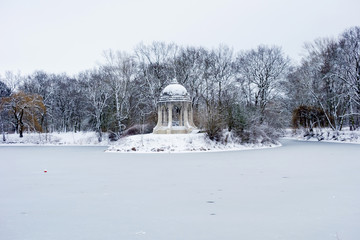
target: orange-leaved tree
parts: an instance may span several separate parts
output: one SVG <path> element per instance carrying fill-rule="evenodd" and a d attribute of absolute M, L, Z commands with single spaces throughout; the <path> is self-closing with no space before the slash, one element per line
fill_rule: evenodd
<path fill-rule="evenodd" d="M 43 102 L 43 98 L 39 95 L 35 94 L 28 94 L 20 91 L 9 96 L 1 99 L 0 109 L 7 111 L 12 116 L 13 120 L 12 124 L 14 124 L 15 130 L 23 138 L 23 131 L 26 129 L 30 131 L 42 132 L 42 127 L 46 112 L 46 108 Z"/>

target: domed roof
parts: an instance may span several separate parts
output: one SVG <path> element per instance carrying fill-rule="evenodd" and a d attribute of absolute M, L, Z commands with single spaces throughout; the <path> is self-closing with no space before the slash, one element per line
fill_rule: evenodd
<path fill-rule="evenodd" d="M 185 101 L 190 101 L 190 97 L 185 87 L 178 83 L 176 79 L 173 79 L 171 83 L 163 89 L 160 95 L 159 102 L 166 102 Z"/>

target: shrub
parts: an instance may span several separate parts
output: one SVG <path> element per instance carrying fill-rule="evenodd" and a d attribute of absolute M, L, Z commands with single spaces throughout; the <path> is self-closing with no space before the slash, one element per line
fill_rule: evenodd
<path fill-rule="evenodd" d="M 146 124 L 140 125 L 141 124 L 136 124 L 125 130 L 122 135 L 123 137 L 128 136 L 141 134 L 145 134 L 152 133 L 152 126 L 150 124 Z"/>

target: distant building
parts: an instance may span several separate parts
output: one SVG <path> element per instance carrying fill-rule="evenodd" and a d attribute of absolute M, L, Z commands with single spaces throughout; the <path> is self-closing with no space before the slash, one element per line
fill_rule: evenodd
<path fill-rule="evenodd" d="M 158 119 L 157 124 L 153 130 L 153 134 L 184 134 L 189 133 L 196 129 L 196 128 L 193 122 L 193 111 L 191 102 L 189 94 L 185 88 L 185 87 L 179 84 L 175 78 L 169 85 L 164 88 L 160 95 L 159 100 L 157 104 L 158 112 Z"/>

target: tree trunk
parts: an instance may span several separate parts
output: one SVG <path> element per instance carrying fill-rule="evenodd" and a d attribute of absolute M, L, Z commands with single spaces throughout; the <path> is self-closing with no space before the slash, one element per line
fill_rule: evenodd
<path fill-rule="evenodd" d="M 19 135 L 21 139 L 23 136 L 23 125 L 21 122 L 19 125 Z"/>
<path fill-rule="evenodd" d="M 4 128 L 3 122 L 2 124 L 2 132 L 3 138 L 3 142 L 7 141 L 6 140 Z"/>
<path fill-rule="evenodd" d="M 22 108 L 18 121 L 18 128 L 20 129 L 18 129 L 20 137 L 21 138 L 23 137 L 23 133 L 24 125 L 22 121 L 23 116 L 24 112 L 24 111 Z"/>
<path fill-rule="evenodd" d="M 102 142 L 102 133 L 101 129 L 98 129 L 98 141 L 99 143 Z"/>

